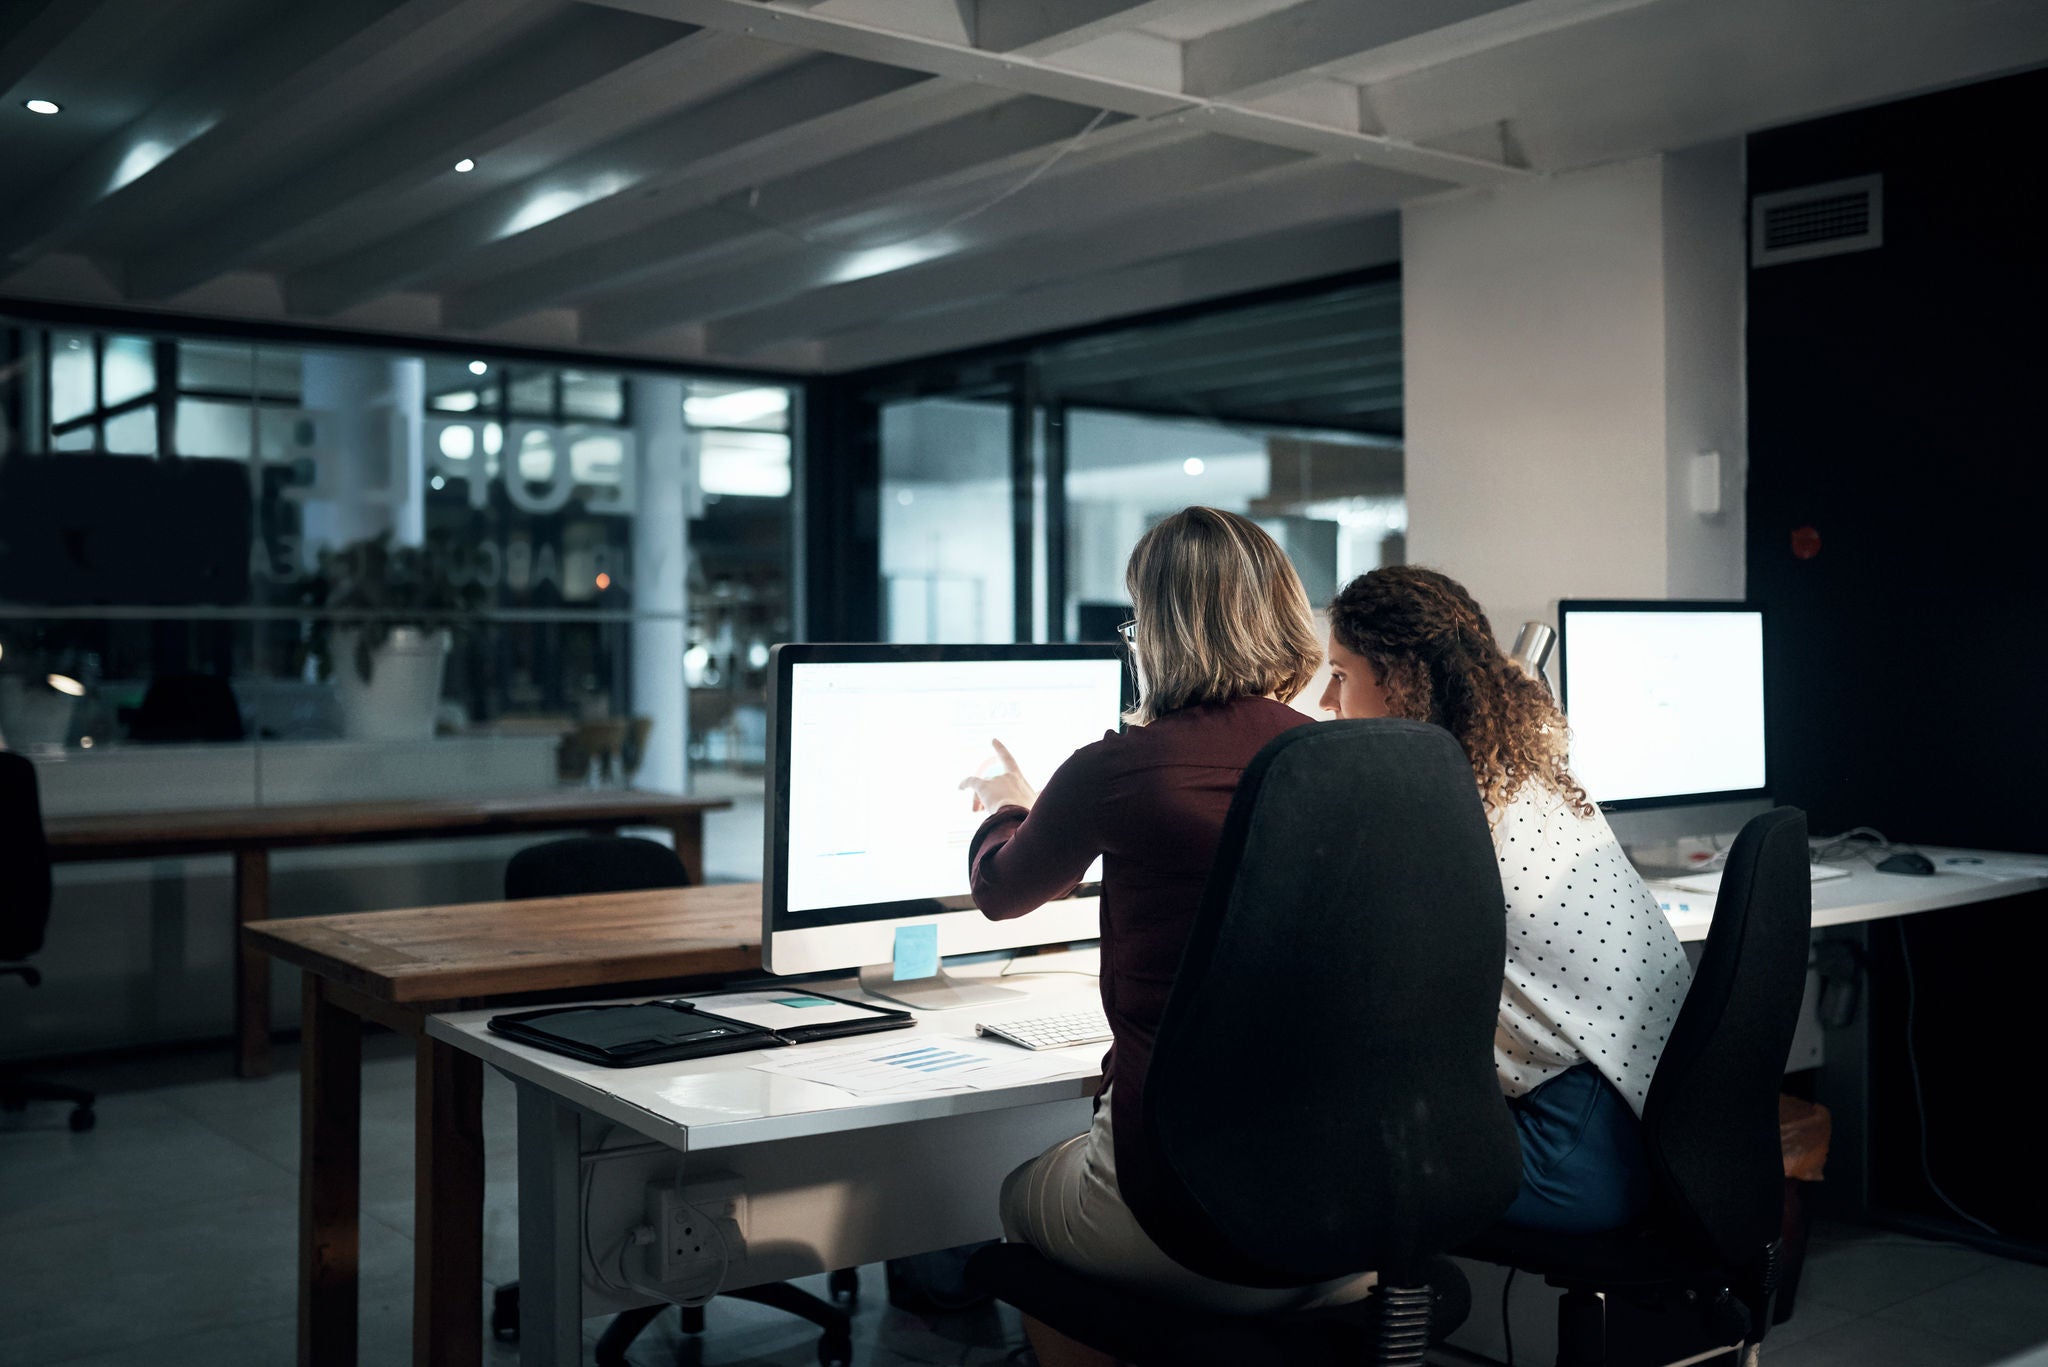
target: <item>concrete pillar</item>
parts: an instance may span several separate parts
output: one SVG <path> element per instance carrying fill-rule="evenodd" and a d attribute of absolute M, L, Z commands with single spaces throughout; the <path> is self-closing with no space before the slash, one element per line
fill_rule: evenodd
<path fill-rule="evenodd" d="M 424 364 L 421 359 L 370 352 L 305 352 L 302 362 L 302 405 L 321 416 L 314 485 L 296 495 L 303 501 L 305 556 L 310 566 L 315 547 L 337 547 L 390 530 L 398 544 L 417 545 L 424 540 Z"/>
<path fill-rule="evenodd" d="M 1743 590 L 1742 173 L 1740 144 L 1730 143 L 1420 203 L 1403 212 L 1403 259 L 1409 560 L 1451 573 L 1474 592 L 1505 643 L 1524 619 L 1553 620 L 1555 600 L 1566 597 L 1739 597 Z M 1720 514 L 1693 512 L 1691 472 L 1700 451 L 1720 453 Z"/>
<path fill-rule="evenodd" d="M 687 643 L 687 529 L 696 476 L 696 434 L 683 425 L 684 382 L 677 378 L 637 376 L 628 380 L 633 421 L 637 505 L 633 513 L 632 577 L 635 618 L 631 630 L 633 711 L 653 721 L 635 786 L 681 793 L 687 789 L 687 699 L 682 662 Z"/>

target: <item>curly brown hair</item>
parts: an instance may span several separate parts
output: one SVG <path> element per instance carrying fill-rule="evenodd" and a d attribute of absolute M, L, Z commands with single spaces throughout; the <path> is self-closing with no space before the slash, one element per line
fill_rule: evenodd
<path fill-rule="evenodd" d="M 1583 787 L 1569 772 L 1567 722 L 1543 685 L 1505 656 L 1485 615 L 1467 589 L 1438 571 L 1406 565 L 1381 568 L 1354 579 L 1330 604 L 1332 630 L 1339 643 L 1371 664 L 1385 693 L 1389 716 L 1441 725 L 1460 742 L 1470 759 L 1490 818 L 1512 801 L 1532 778 L 1560 794 L 1583 817 L 1595 811 Z"/>

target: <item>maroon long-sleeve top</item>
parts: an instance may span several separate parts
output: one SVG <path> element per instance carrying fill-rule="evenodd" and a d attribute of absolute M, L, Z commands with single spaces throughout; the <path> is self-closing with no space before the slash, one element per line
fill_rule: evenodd
<path fill-rule="evenodd" d="M 1143 1089 L 1153 1047 L 1188 935 L 1194 923 L 1230 803 L 1245 766 L 1270 739 L 1312 719 L 1269 698 L 1243 697 L 1226 702 L 1184 708 L 1077 750 L 1046 783 L 1031 810 L 1006 805 L 984 820 L 969 848 L 972 893 L 977 906 L 993 920 L 1018 917 L 1073 888 L 1099 854 L 1104 858 L 1101 910 L 1101 995 L 1114 1040 L 1104 1064 L 1105 1086 L 1110 1088 L 1119 1182 L 1142 1180 Z"/>

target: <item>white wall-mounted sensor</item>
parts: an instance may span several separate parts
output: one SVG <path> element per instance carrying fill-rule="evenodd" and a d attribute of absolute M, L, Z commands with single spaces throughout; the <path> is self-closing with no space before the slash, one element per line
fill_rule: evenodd
<path fill-rule="evenodd" d="M 1718 450 L 1694 454 L 1689 463 L 1689 500 L 1691 511 L 1703 517 L 1715 516 L 1723 512 L 1722 482 L 1722 459 Z"/>

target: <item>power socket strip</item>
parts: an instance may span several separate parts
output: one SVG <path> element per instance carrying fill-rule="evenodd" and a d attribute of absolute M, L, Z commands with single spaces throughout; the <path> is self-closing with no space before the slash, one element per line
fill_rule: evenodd
<path fill-rule="evenodd" d="M 677 1184 L 651 1185 L 647 1190 L 647 1219 L 655 1234 L 649 1259 L 653 1279 L 665 1287 L 714 1280 L 744 1256 L 746 1232 L 746 1197 L 742 1180 L 730 1174 L 702 1174 Z"/>

